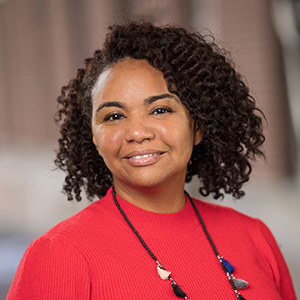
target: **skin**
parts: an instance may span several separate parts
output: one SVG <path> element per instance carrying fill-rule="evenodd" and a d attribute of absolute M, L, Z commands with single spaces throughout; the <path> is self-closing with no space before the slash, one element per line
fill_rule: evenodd
<path fill-rule="evenodd" d="M 178 97 L 168 91 L 166 82 L 161 72 L 153 67 L 145 60 L 126 59 L 105 70 L 99 77 L 92 92 L 93 104 L 93 114 L 92 121 L 93 141 L 99 153 L 112 173 L 116 192 L 121 197 L 133 204 L 143 209 L 155 212 L 170 213 L 180 210 L 185 204 L 184 187 L 187 165 L 192 153 L 193 146 L 201 142 L 202 136 L 201 130 L 195 128 L 194 122 L 185 106 L 180 101 Z"/>

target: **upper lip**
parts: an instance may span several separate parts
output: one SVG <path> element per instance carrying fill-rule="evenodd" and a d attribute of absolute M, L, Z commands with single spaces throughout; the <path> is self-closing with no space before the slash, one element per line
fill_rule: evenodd
<path fill-rule="evenodd" d="M 145 149 L 143 150 L 138 150 L 130 152 L 123 156 L 123 158 L 128 158 L 136 156 L 140 156 L 150 154 L 161 154 L 166 152 L 166 151 L 150 149 Z"/>

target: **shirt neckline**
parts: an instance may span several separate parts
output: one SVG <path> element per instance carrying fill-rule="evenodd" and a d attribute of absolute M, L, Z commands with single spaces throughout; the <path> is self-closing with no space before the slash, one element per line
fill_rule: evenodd
<path fill-rule="evenodd" d="M 171 237 L 182 235 L 185 235 L 194 230 L 200 225 L 195 212 L 186 194 L 186 203 L 182 209 L 173 213 L 160 213 L 148 211 L 138 207 L 122 198 L 116 195 L 116 198 L 121 207 L 132 224 L 141 235 Z M 112 188 L 111 186 L 107 193 L 114 212 L 115 217 L 118 218 L 128 226 L 126 222 L 114 203 L 112 195 Z"/>

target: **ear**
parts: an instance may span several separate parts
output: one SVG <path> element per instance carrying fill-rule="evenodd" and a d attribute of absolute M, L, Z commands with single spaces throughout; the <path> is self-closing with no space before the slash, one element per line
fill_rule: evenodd
<path fill-rule="evenodd" d="M 204 130 L 198 127 L 200 126 L 196 125 L 195 127 L 194 138 L 194 144 L 195 146 L 199 144 L 202 140 L 204 132 Z"/>
<path fill-rule="evenodd" d="M 101 156 L 101 154 L 99 150 L 99 148 L 95 137 L 93 134 L 93 140 L 92 138 L 93 143 L 95 146 L 97 150 L 99 155 Z"/>

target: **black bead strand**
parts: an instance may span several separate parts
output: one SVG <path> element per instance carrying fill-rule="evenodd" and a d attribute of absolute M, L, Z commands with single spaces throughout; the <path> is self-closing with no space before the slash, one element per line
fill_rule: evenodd
<path fill-rule="evenodd" d="M 190 196 L 187 192 L 185 192 L 189 199 L 197 216 L 205 234 L 217 258 L 220 262 L 223 270 L 228 278 L 229 281 L 236 295 L 239 300 L 246 300 L 238 291 L 223 262 L 220 258 L 221 258 L 214 243 L 213 242 L 207 230 L 203 220 L 194 202 Z M 158 266 L 164 270 L 166 269 L 159 263 L 156 257 L 147 245 L 138 232 L 132 224 L 116 199 L 116 195 L 114 186 L 112 190 L 113 198 L 114 202 L 124 219 L 141 243 L 153 260 L 155 260 Z M 178 297 L 188 299 L 185 293 L 179 287 L 175 282 L 171 276 L 169 276 L 174 292 Z"/>
<path fill-rule="evenodd" d="M 189 199 L 199 220 L 205 234 L 214 252 L 218 259 L 219 259 L 220 256 L 215 245 L 212 240 L 209 234 L 202 218 L 197 207 L 196 206 L 194 202 L 188 193 L 185 190 L 185 192 Z M 247 299 L 243 298 L 237 290 L 236 286 L 234 282 L 230 276 L 227 275 L 229 274 L 228 272 L 223 262 L 224 261 L 219 260 L 221 264 L 223 270 L 228 278 L 229 281 L 238 299 L 240 300 L 244 299 L 245 300 Z"/>

